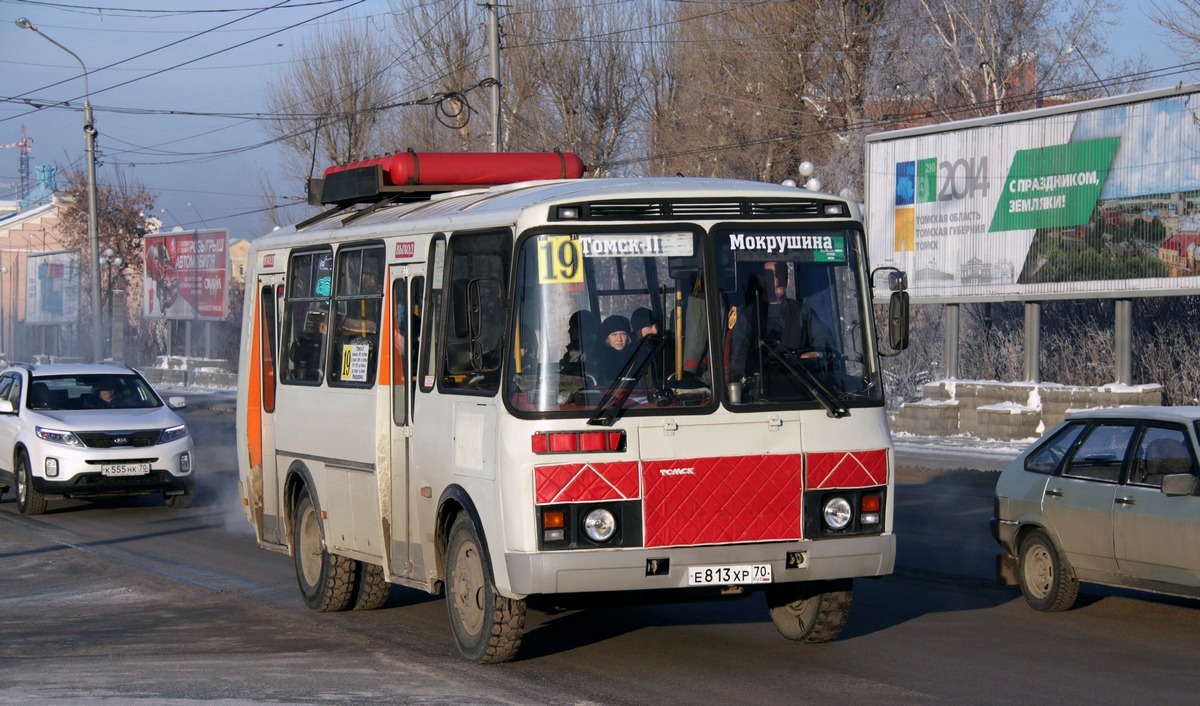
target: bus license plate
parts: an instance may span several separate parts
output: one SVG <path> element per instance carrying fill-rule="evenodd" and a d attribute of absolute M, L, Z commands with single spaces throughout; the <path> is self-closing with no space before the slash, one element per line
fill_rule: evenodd
<path fill-rule="evenodd" d="M 688 586 L 724 585 L 772 583 L 772 568 L 770 564 L 746 564 L 742 565 L 694 566 L 688 568 Z"/>
<path fill-rule="evenodd" d="M 103 476 L 132 476 L 145 475 L 150 472 L 150 463 L 127 463 L 125 464 L 102 464 L 101 468 Z"/>

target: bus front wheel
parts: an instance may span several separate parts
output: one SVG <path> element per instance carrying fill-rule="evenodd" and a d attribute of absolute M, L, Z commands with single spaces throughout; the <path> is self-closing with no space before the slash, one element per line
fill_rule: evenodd
<path fill-rule="evenodd" d="M 478 663 L 498 663 L 511 660 L 518 650 L 523 634 L 525 614 L 525 601 L 505 598 L 496 591 L 490 565 L 485 559 L 477 532 L 471 519 L 464 514 L 458 517 L 451 528 L 446 556 L 446 597 L 450 622 L 457 647 L 463 656 Z"/>
<path fill-rule="evenodd" d="M 297 504 L 294 516 L 294 539 L 293 554 L 297 578 L 302 598 L 308 607 L 319 612 L 334 612 L 348 609 L 353 599 L 358 563 L 351 559 L 327 552 L 323 539 L 323 530 L 312 500 L 308 492 L 304 492 Z"/>
<path fill-rule="evenodd" d="M 779 632 L 790 640 L 807 643 L 821 643 L 834 640 L 839 635 L 848 619 L 852 596 L 852 579 L 834 581 L 804 582 L 773 584 L 767 588 L 766 597 L 770 615 Z"/>

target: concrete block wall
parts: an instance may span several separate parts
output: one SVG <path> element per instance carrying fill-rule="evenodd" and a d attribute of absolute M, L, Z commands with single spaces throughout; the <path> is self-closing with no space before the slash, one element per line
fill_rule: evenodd
<path fill-rule="evenodd" d="M 1162 404 L 1162 389 L 1158 384 L 1138 386 L 1110 385 L 1095 387 L 1075 387 L 1049 383 L 943 380 L 926 384 L 923 388 L 924 400 L 905 404 L 890 418 L 893 431 L 923 436 L 967 435 L 982 439 L 1021 440 L 1037 437 L 1064 418 L 1070 411 L 1094 407 L 1110 407 L 1140 405 L 1156 406 Z"/>

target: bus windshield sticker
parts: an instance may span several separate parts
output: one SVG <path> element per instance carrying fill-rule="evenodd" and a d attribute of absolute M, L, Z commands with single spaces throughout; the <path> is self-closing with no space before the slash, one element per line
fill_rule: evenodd
<path fill-rule="evenodd" d="M 580 236 L 583 257 L 652 257 L 667 256 L 685 257 L 693 255 L 693 236 L 689 233 L 651 233 L 645 234 L 630 233 L 624 234 L 589 235 Z"/>
<path fill-rule="evenodd" d="M 366 382 L 368 377 L 368 366 L 370 347 L 367 342 L 343 344 L 341 377 L 342 381 Z"/>
<path fill-rule="evenodd" d="M 541 236 L 538 241 L 538 284 L 549 284 L 583 283 L 584 279 L 584 271 L 582 267 L 582 247 L 580 241 L 567 234 L 557 236 Z"/>

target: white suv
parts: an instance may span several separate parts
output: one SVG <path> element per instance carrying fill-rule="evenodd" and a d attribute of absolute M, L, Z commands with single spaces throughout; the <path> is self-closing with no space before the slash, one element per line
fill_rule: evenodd
<path fill-rule="evenodd" d="M 46 510 L 48 497 L 68 498 L 162 493 L 168 507 L 189 508 L 194 495 L 193 442 L 183 421 L 171 410 L 184 407 L 184 398 L 172 397 L 166 405 L 140 374 L 130 368 L 104 364 L 17 365 L 0 373 L 0 495 L 11 485 L 17 488 L 18 507 L 24 515 L 38 515 Z"/>

